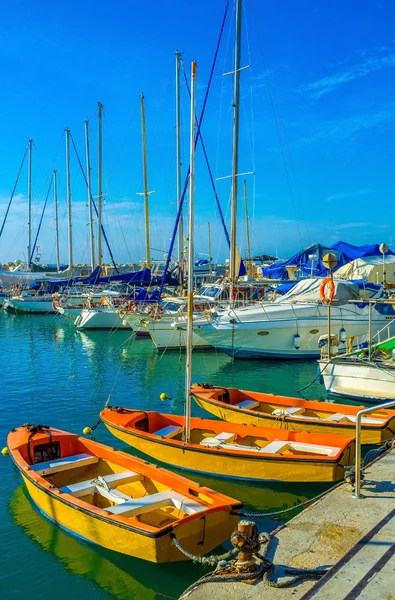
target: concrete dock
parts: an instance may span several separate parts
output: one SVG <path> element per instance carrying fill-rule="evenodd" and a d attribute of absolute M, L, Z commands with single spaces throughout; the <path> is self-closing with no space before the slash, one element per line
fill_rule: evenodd
<path fill-rule="evenodd" d="M 277 566 L 271 580 L 285 582 L 284 569 L 289 566 L 308 569 L 331 568 L 319 581 L 302 581 L 289 588 L 272 588 L 262 581 L 254 585 L 239 583 L 207 583 L 188 594 L 188 600 L 217 600 L 221 599 L 244 600 L 288 600 L 316 600 L 395 600 L 395 448 L 366 469 L 361 499 L 353 498 L 349 484 L 344 484 L 330 492 L 287 523 L 273 532 L 268 557 Z"/>

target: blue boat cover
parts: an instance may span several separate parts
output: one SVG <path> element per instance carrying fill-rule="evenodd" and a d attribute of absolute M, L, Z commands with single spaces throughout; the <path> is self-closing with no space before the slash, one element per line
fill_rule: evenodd
<path fill-rule="evenodd" d="M 263 276 L 273 279 L 277 279 L 288 280 L 287 266 L 297 266 L 304 277 L 311 275 L 318 277 L 328 275 L 328 269 L 323 265 L 322 260 L 323 256 L 329 252 L 336 254 L 338 261 L 335 271 L 342 266 L 355 259 L 366 256 L 381 256 L 378 244 L 356 246 L 340 241 L 329 247 L 319 244 L 314 244 L 307 247 L 296 254 L 286 261 L 276 263 L 262 269 Z M 313 260 L 309 258 L 310 254 L 316 256 Z M 387 254 L 395 254 L 390 249 Z"/>

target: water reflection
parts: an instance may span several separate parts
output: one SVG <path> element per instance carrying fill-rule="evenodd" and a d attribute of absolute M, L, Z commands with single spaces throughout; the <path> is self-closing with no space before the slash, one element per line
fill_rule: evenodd
<path fill-rule="evenodd" d="M 23 530 L 42 550 L 53 555 L 72 574 L 86 578 L 94 582 L 98 587 L 120 600 L 153 600 L 160 597 L 157 592 L 178 597 L 183 590 L 192 582 L 204 574 L 202 569 L 189 562 L 188 569 L 180 568 L 180 563 L 164 565 L 153 564 L 104 549 L 97 546 L 93 546 L 66 533 L 46 520 L 30 503 L 25 487 L 21 485 L 15 490 L 9 504 L 13 522 Z M 43 575 L 43 586 L 46 581 Z M 63 592 L 59 590 L 61 598 Z"/>

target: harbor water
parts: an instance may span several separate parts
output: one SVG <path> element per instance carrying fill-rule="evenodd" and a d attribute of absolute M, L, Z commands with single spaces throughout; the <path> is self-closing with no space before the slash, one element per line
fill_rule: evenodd
<path fill-rule="evenodd" d="M 178 413 L 183 412 L 185 358 L 183 353 L 174 352 L 158 355 L 150 340 L 134 340 L 128 332 L 78 332 L 71 321 L 63 317 L 46 315 L 17 316 L 0 313 L 1 365 L 1 446 L 6 446 L 6 436 L 11 429 L 24 423 L 45 424 L 78 433 L 97 422 L 99 412 L 111 393 L 111 404 Z M 73 598 L 147 600 L 165 597 L 177 598 L 185 588 L 205 573 L 203 568 L 190 562 L 158 565 L 135 559 L 91 545 L 71 536 L 48 522 L 32 505 L 18 473 L 8 458 L 2 458 L 1 466 L 0 492 L 3 551 L 0 572 L 1 597 L 5 600 L 40 599 L 55 592 L 58 600 Z M 316 361 L 234 361 L 220 353 L 195 351 L 193 365 L 194 381 L 290 395 L 309 384 L 316 376 Z M 270 483 L 266 485 L 228 481 L 190 473 L 183 474 L 241 501 L 251 510 L 270 511 L 294 505 L 319 493 L 325 486 L 305 483 L 300 485 Z M 133 450 L 116 439 L 101 425 L 94 432 L 96 440 L 129 452 Z M 304 392 L 309 399 L 325 399 L 325 389 L 316 382 Z M 257 521 L 261 530 L 271 530 L 280 523 L 267 518 Z M 196 416 L 208 416 L 194 404 L 192 413 Z M 170 397 L 162 402 L 159 395 L 164 392 Z"/>

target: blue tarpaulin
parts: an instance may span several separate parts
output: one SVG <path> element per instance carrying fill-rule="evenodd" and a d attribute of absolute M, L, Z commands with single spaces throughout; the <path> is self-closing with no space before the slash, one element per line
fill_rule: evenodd
<path fill-rule="evenodd" d="M 379 244 L 369 244 L 358 246 L 352 245 L 342 241 L 339 241 L 331 246 L 332 249 L 341 252 L 349 257 L 349 261 L 367 256 L 383 256 L 379 248 Z M 389 249 L 385 255 L 394 255 L 395 253 Z"/>
<path fill-rule="evenodd" d="M 366 256 L 382 256 L 378 244 L 369 244 L 360 246 L 356 246 L 340 241 L 329 247 L 318 244 L 314 244 L 307 247 L 296 254 L 286 261 L 271 265 L 262 269 L 263 276 L 273 279 L 277 279 L 288 280 L 287 266 L 295 266 L 299 268 L 299 273 L 305 276 L 313 275 L 313 277 L 326 276 L 328 272 L 327 268 L 323 265 L 322 260 L 323 256 L 329 252 L 333 253 L 337 256 L 338 262 L 334 270 L 336 270 L 354 259 Z M 388 250 L 387 254 L 395 255 L 393 251 Z M 314 260 L 308 257 L 314 255 Z"/>

